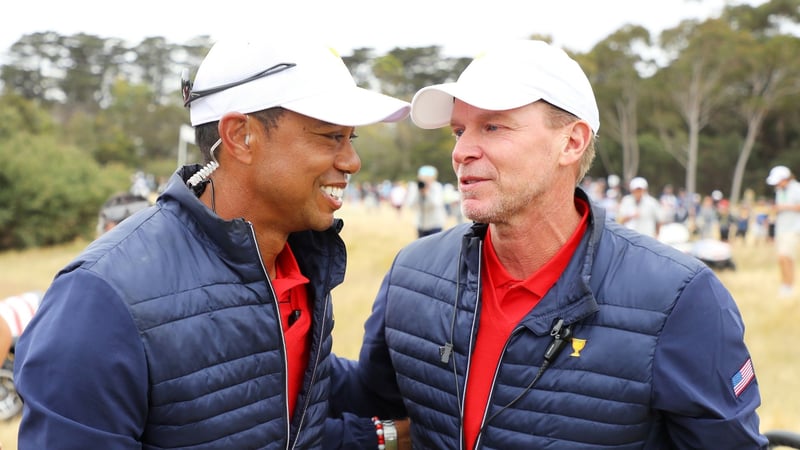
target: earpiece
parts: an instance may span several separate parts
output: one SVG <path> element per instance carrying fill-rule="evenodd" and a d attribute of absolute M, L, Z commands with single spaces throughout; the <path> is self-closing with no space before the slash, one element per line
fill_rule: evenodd
<path fill-rule="evenodd" d="M 249 123 L 250 116 L 245 114 L 246 120 L 247 129 L 245 138 L 244 143 L 247 146 L 249 146 L 250 142 Z"/>
<path fill-rule="evenodd" d="M 214 153 L 218 146 L 222 143 L 222 139 L 220 137 L 212 146 L 209 151 L 211 160 L 206 165 L 191 176 L 187 183 L 188 186 L 194 188 L 199 184 L 206 181 L 211 174 L 219 167 L 219 164 Z"/>

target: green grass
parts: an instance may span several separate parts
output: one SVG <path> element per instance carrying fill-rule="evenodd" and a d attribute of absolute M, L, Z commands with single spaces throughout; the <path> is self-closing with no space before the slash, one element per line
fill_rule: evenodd
<path fill-rule="evenodd" d="M 796 374 L 800 356 L 800 328 L 796 323 L 800 313 L 800 295 L 788 300 L 777 298 L 778 271 L 771 244 L 762 241 L 734 244 L 734 259 L 738 270 L 719 272 L 720 278 L 736 298 L 746 325 L 746 339 L 752 354 L 763 401 L 759 411 L 763 431 L 780 428 L 800 431 L 800 378 Z M 360 206 L 347 205 L 339 214 L 346 221 L 342 234 L 347 244 L 349 261 L 345 282 L 333 292 L 336 323 L 334 334 L 334 352 L 352 358 L 357 357 L 363 332 L 363 323 L 369 314 L 375 293 L 397 250 L 415 238 L 413 216 L 406 210 L 401 217 L 387 206 L 376 210 L 367 210 Z M 55 273 L 75 256 L 88 242 L 77 241 L 71 244 L 52 248 L 0 253 L 0 298 L 31 290 L 45 290 Z M 16 450 L 16 432 L 18 421 L 0 424 L 0 442 L 5 450 Z"/>

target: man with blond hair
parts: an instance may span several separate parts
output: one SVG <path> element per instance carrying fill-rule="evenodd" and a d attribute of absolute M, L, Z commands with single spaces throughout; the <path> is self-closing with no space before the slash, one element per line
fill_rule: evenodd
<path fill-rule="evenodd" d="M 744 324 L 732 297 L 711 269 L 695 258 L 609 220 L 578 185 L 591 165 L 600 118 L 592 87 L 579 65 L 565 51 L 541 41 L 516 41 L 495 46 L 474 59 L 455 82 L 422 88 L 412 100 L 412 120 L 422 128 L 449 127 L 455 137 L 451 163 L 457 176 L 464 216 L 472 221 L 413 242 L 400 251 L 386 275 L 368 319 L 359 360 L 360 377 L 352 377 L 347 406 L 367 413 L 378 399 L 393 403 L 396 415 L 409 415 L 414 448 L 437 449 L 742 449 L 766 449 L 767 440 L 759 431 L 758 409 L 760 396 L 750 355 L 744 341 Z"/>

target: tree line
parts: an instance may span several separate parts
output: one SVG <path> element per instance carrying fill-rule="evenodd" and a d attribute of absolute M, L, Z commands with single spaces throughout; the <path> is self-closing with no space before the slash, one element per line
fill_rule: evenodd
<path fill-rule="evenodd" d="M 601 115 L 597 157 L 589 176 L 620 175 L 625 183 L 635 176 L 645 176 L 655 189 L 667 183 L 684 187 L 688 193 L 706 194 L 719 188 L 735 204 L 746 199 L 744 192 L 749 188 L 754 196 L 772 195 L 763 181 L 770 167 L 779 163 L 800 171 L 800 110 L 800 38 L 793 33 L 800 21 L 800 0 L 772 0 L 758 6 L 727 5 L 718 17 L 685 21 L 654 36 L 640 25 L 628 24 L 610 34 L 585 53 L 567 50 L 582 65 L 594 87 Z M 56 244 L 90 233 L 100 204 L 114 191 L 127 189 L 132 172 L 140 170 L 166 178 L 175 170 L 181 124 L 188 123 L 188 113 L 182 106 L 179 77 L 185 67 L 192 76 L 212 43 L 210 36 L 199 36 L 185 43 L 172 43 L 161 37 L 148 37 L 137 43 L 83 33 L 64 35 L 51 31 L 24 35 L 8 49 L 0 71 L 0 156 L 6 164 L 0 166 L 0 249 Z M 444 181 L 454 181 L 449 159 L 453 143 L 449 130 L 419 130 L 409 120 L 396 124 L 383 124 L 360 128 L 356 146 L 364 164 L 356 179 L 367 181 L 411 179 L 420 164 L 436 165 Z M 423 86 L 454 80 L 473 56 L 453 57 L 443 55 L 439 46 L 395 48 L 382 55 L 369 48 L 359 48 L 343 58 L 360 85 L 408 100 Z M 190 161 L 202 159 L 194 147 Z M 532 38 L 551 40 L 549 36 L 532 34 Z"/>

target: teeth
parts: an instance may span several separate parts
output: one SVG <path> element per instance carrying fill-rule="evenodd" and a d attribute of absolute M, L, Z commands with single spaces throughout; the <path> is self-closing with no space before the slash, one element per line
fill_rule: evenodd
<path fill-rule="evenodd" d="M 343 196 L 344 190 L 345 189 L 337 187 L 329 186 L 324 186 L 320 189 L 331 197 L 338 201 L 341 201 Z"/>

